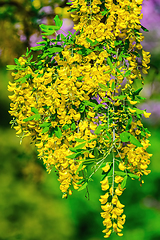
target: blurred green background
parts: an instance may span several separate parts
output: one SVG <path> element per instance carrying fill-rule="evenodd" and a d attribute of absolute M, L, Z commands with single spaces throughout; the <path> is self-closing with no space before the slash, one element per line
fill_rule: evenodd
<path fill-rule="evenodd" d="M 61 194 L 57 177 L 54 171 L 49 175 L 46 173 L 45 168 L 42 163 L 37 157 L 36 149 L 32 146 L 26 138 L 21 146 L 13 128 L 11 129 L 9 123 L 11 118 L 8 113 L 10 100 L 8 98 L 7 83 L 12 79 L 9 72 L 6 71 L 6 64 L 13 64 L 13 59 L 26 52 L 26 47 L 34 46 L 36 41 L 40 39 L 39 24 L 44 23 L 52 24 L 55 13 L 65 20 L 63 27 L 66 30 L 72 29 L 73 24 L 67 12 L 66 1 L 61 1 L 37 0 L 33 1 L 17 0 L 1 0 L 0 5 L 0 109 L 0 197 L 0 240 L 60 240 L 64 239 L 69 240 L 99 240 L 104 239 L 102 231 L 104 229 L 100 215 L 101 210 L 99 199 L 101 192 L 99 181 L 100 177 L 99 172 L 89 186 L 90 194 L 89 202 L 85 197 L 85 189 L 81 192 L 75 192 L 67 200 L 61 198 Z M 126 205 L 125 212 L 127 216 L 127 220 L 123 230 L 124 236 L 120 237 L 113 234 L 110 238 L 112 240 L 122 239 L 123 240 L 160 240 L 160 141 L 160 54 L 159 36 L 154 34 L 160 30 L 158 25 L 153 24 L 154 17 L 160 18 L 160 12 L 157 12 L 157 0 L 144 0 L 144 13 L 152 9 L 153 13 L 149 23 L 144 19 L 143 25 L 149 28 L 150 33 L 147 33 L 144 45 L 146 51 L 150 50 L 152 55 L 150 72 L 145 78 L 145 85 L 142 95 L 148 99 L 139 107 L 153 113 L 149 119 L 145 120 L 144 124 L 150 130 L 152 135 L 150 139 L 151 143 L 148 151 L 153 154 L 150 166 L 151 174 L 144 178 L 145 183 L 141 188 L 138 181 L 128 181 L 126 190 L 121 198 L 121 202 Z"/>

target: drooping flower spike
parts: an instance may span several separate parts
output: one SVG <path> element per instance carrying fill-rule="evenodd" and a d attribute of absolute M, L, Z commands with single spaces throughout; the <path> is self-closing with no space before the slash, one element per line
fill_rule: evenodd
<path fill-rule="evenodd" d="M 138 109 L 136 105 L 141 101 L 140 93 L 143 88 L 135 89 L 133 84 L 137 81 L 143 84 L 144 80 L 142 74 L 146 74 L 149 68 L 150 54 L 144 51 L 141 44 L 144 38 L 139 29 L 147 30 L 140 24 L 142 4 L 142 0 L 88 0 L 75 0 L 70 3 L 70 10 L 75 24 L 74 29 L 77 31 L 73 34 L 69 33 L 67 37 L 56 33 L 56 37 L 50 38 L 45 37 L 53 34 L 62 27 L 62 22 L 57 15 L 54 19 L 56 21 L 54 26 L 41 25 L 43 42 L 39 42 L 39 46 L 31 48 L 32 51 L 40 51 L 36 61 L 32 60 L 32 55 L 27 51 L 26 55 L 16 59 L 16 65 L 8 66 L 13 71 L 15 82 L 9 84 L 8 90 L 15 92 L 10 98 L 12 102 L 9 113 L 13 116 L 12 125 L 22 139 L 28 135 L 36 146 L 38 151 L 38 155 L 43 161 L 49 173 L 54 168 L 57 172 L 63 197 L 71 195 L 74 189 L 81 190 L 85 189 L 95 173 L 100 169 L 102 170 L 101 188 L 104 193 L 100 198 L 101 204 L 105 238 L 109 237 L 112 232 L 116 232 L 121 237 L 125 221 L 124 206 L 119 199 L 125 189 L 128 177 L 136 179 L 143 183 L 142 176 L 149 174 L 148 166 L 150 161 L 151 154 L 147 153 L 149 142 L 148 138 L 150 134 L 141 121 L 142 115 L 147 118 L 151 115 L 144 110 Z M 108 155 L 112 155 L 112 160 L 108 161 Z"/>

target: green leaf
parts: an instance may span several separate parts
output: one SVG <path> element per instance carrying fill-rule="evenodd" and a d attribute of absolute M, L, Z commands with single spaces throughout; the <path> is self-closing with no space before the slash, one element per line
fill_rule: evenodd
<path fill-rule="evenodd" d="M 133 95 L 138 95 L 141 91 L 143 88 L 142 87 L 133 92 Z"/>
<path fill-rule="evenodd" d="M 125 72 L 124 77 L 126 77 L 130 75 L 131 73 L 131 71 L 129 70 Z"/>
<path fill-rule="evenodd" d="M 42 33 L 42 35 L 51 35 L 55 32 L 60 29 L 58 26 L 49 25 L 41 24 L 40 26 L 41 30 L 45 33 Z"/>
<path fill-rule="evenodd" d="M 102 129 L 103 131 L 104 127 L 105 126 L 98 125 L 94 132 L 96 134 L 100 134 L 101 132 Z"/>
<path fill-rule="evenodd" d="M 94 147 L 94 154 L 95 158 L 98 158 L 99 154 L 99 151 L 97 147 Z"/>
<path fill-rule="evenodd" d="M 61 138 L 62 134 L 61 129 L 60 128 L 56 126 L 55 131 L 55 133 L 56 137 Z"/>
<path fill-rule="evenodd" d="M 106 136 L 107 134 L 108 138 L 104 135 L 104 137 L 107 141 L 109 137 L 110 141 L 112 138 L 111 134 L 106 131 Z M 107 127 L 108 127 L 108 126 L 107 125 Z"/>
<path fill-rule="evenodd" d="M 106 15 L 109 11 L 110 10 L 105 10 L 101 12 L 102 16 Z"/>
<path fill-rule="evenodd" d="M 42 31 L 50 31 L 55 29 L 56 28 L 58 27 L 51 25 L 41 24 L 40 27 Z"/>
<path fill-rule="evenodd" d="M 84 162 L 82 164 L 86 166 L 94 164 L 96 161 L 96 159 L 94 158 L 90 158 L 92 159 L 86 159 L 83 161 L 84 160 L 80 160 Z"/>
<path fill-rule="evenodd" d="M 93 141 L 96 141 L 98 139 L 96 138 L 92 139 L 87 142 L 89 143 Z"/>
<path fill-rule="evenodd" d="M 125 188 L 127 181 L 127 175 L 126 175 L 123 180 L 121 184 L 121 187 L 122 189 Z"/>
<path fill-rule="evenodd" d="M 99 83 L 98 83 L 101 88 L 105 91 L 108 91 L 108 87 L 106 85 Z"/>
<path fill-rule="evenodd" d="M 26 76 L 21 78 L 20 78 L 15 81 L 16 82 L 18 82 L 25 83 L 27 79 L 26 80 Z"/>
<path fill-rule="evenodd" d="M 143 147 L 143 145 L 132 135 L 130 135 L 130 142 L 138 147 Z"/>
<path fill-rule="evenodd" d="M 26 57 L 28 57 L 31 52 L 32 51 L 28 49 L 28 46 L 27 48 Z"/>
<path fill-rule="evenodd" d="M 73 12 L 77 10 L 77 8 L 74 8 L 67 10 L 67 12 Z"/>
<path fill-rule="evenodd" d="M 84 151 L 84 149 L 82 149 L 86 144 L 86 141 L 85 143 L 83 143 L 73 148 L 68 148 L 71 150 L 69 151 L 76 152 L 78 152 L 76 151 L 80 149 L 82 151 Z"/>
<path fill-rule="evenodd" d="M 82 113 L 84 112 L 85 108 L 85 106 L 83 102 L 82 102 L 79 107 L 79 112 Z"/>
<path fill-rule="evenodd" d="M 103 73 L 106 74 L 111 72 L 111 71 L 111 69 L 105 72 Z"/>
<path fill-rule="evenodd" d="M 103 104 L 99 104 L 95 106 L 97 107 L 94 108 L 94 111 L 96 111 L 100 108 L 105 108 L 107 107 Z"/>
<path fill-rule="evenodd" d="M 50 128 L 48 127 L 44 127 L 41 133 L 45 133 L 49 131 Z"/>
<path fill-rule="evenodd" d="M 117 72 L 121 74 L 123 76 L 122 72 L 118 69 L 120 68 L 116 68 Z"/>
<path fill-rule="evenodd" d="M 7 70 L 17 70 L 17 66 L 15 65 L 7 65 Z"/>
<path fill-rule="evenodd" d="M 59 52 L 60 52 L 64 49 L 61 47 L 51 47 L 53 48 L 49 48 L 47 51 L 50 53 L 48 54 Z"/>
<path fill-rule="evenodd" d="M 44 33 L 41 33 L 41 35 L 46 35 L 47 36 L 52 35 L 58 30 L 51 30 L 53 31 L 48 31 Z"/>
<path fill-rule="evenodd" d="M 107 61 L 111 69 L 113 69 L 113 65 L 109 57 L 107 57 Z"/>
<path fill-rule="evenodd" d="M 94 52 L 90 49 L 88 49 L 86 50 L 87 54 L 91 54 L 89 53 Z"/>
<path fill-rule="evenodd" d="M 81 50 L 80 49 L 77 53 L 82 55 L 83 54 Z"/>
<path fill-rule="evenodd" d="M 95 46 L 96 44 L 100 44 L 99 43 L 96 39 L 91 45 L 91 46 Z"/>
<path fill-rule="evenodd" d="M 34 51 L 39 51 L 44 49 L 46 47 L 44 46 L 34 46 L 36 47 L 31 47 L 31 50 Z"/>
<path fill-rule="evenodd" d="M 34 107 L 31 107 L 31 111 L 36 114 L 39 114 L 38 110 Z"/>
<path fill-rule="evenodd" d="M 51 125 L 51 123 L 47 122 L 45 122 L 39 125 L 41 127 L 50 127 Z"/>
<path fill-rule="evenodd" d="M 115 82 L 112 82 L 111 88 L 113 92 L 114 88 L 115 90 Z"/>
<path fill-rule="evenodd" d="M 90 101 L 86 100 L 84 100 L 83 103 L 87 106 L 96 107 L 94 106 L 98 105 Z"/>
<path fill-rule="evenodd" d="M 120 63 L 122 60 L 122 55 L 120 53 L 119 58 Z"/>
<path fill-rule="evenodd" d="M 122 142 L 128 142 L 130 139 L 130 134 L 127 132 L 123 132 L 120 134 L 120 138 Z"/>
<path fill-rule="evenodd" d="M 76 174 L 83 169 L 84 165 L 81 163 L 75 173 Z"/>
<path fill-rule="evenodd" d="M 41 42 L 37 42 L 37 44 L 42 45 L 40 44 L 45 44 L 46 46 L 47 42 L 48 41 L 39 41 Z"/>
<path fill-rule="evenodd" d="M 87 140 L 76 138 L 75 137 L 75 141 L 79 142 L 83 142 Z"/>
<path fill-rule="evenodd" d="M 122 57 L 125 58 L 129 57 L 131 55 L 127 54 L 122 54 Z"/>
<path fill-rule="evenodd" d="M 60 28 L 59 29 L 62 27 L 63 21 L 59 19 L 58 15 L 56 15 L 54 19 L 55 23 L 56 26 Z"/>
<path fill-rule="evenodd" d="M 142 144 L 131 134 L 127 132 L 124 132 L 120 134 L 120 138 L 122 142 L 126 142 L 131 141 L 129 142 L 137 146 L 138 147 L 142 147 Z"/>
<path fill-rule="evenodd" d="M 126 95 L 121 95 L 116 97 L 118 98 L 116 99 L 123 100 L 126 98 Z"/>
<path fill-rule="evenodd" d="M 76 125 L 74 121 L 71 125 L 71 129 L 74 131 L 76 129 Z"/>
<path fill-rule="evenodd" d="M 126 131 L 128 131 L 131 127 L 132 120 L 132 116 L 130 116 L 130 119 L 129 117 L 128 122 L 126 127 Z"/>
<path fill-rule="evenodd" d="M 61 41 L 65 41 L 66 39 L 66 37 L 62 34 L 60 34 L 61 37 Z"/>
<path fill-rule="evenodd" d="M 137 108 L 133 108 L 133 110 L 136 110 L 136 113 L 139 114 L 143 114 L 144 111 Z"/>
<path fill-rule="evenodd" d="M 127 174 L 132 178 L 137 179 L 139 179 L 140 177 L 134 174 L 130 173 Z"/>
<path fill-rule="evenodd" d="M 120 39 L 119 41 L 115 41 L 114 44 L 116 46 L 120 45 L 122 42 Z"/>
<path fill-rule="evenodd" d="M 86 188 L 88 184 L 88 182 L 86 182 L 77 190 L 80 191 Z"/>
<path fill-rule="evenodd" d="M 139 99 L 142 100 L 146 100 L 146 98 L 139 96 L 135 96 Z"/>
<path fill-rule="evenodd" d="M 35 120 L 39 120 L 41 118 L 40 114 L 35 114 L 23 120 L 25 122 Z"/>
<path fill-rule="evenodd" d="M 144 30 L 142 31 L 149 32 L 149 30 L 143 26 L 141 24 L 141 28 Z"/>
<path fill-rule="evenodd" d="M 20 64 L 17 58 L 14 58 L 15 63 L 18 65 L 20 65 Z"/>
<path fill-rule="evenodd" d="M 96 46 L 94 50 L 95 51 L 102 51 L 102 47 L 100 46 Z"/>
<path fill-rule="evenodd" d="M 66 158 L 74 159 L 82 154 L 80 153 L 82 152 L 77 152 L 79 153 L 75 153 L 65 157 L 68 157 Z"/>
<path fill-rule="evenodd" d="M 140 54 L 139 53 L 135 51 L 136 52 L 133 52 L 134 55 L 138 57 L 140 57 Z"/>
<path fill-rule="evenodd" d="M 69 125 L 65 124 L 62 128 L 64 130 L 66 130 L 70 128 Z"/>
<path fill-rule="evenodd" d="M 34 116 L 34 120 L 36 120 L 36 121 L 40 119 L 41 118 L 40 114 L 34 114 L 36 115 L 32 115 Z"/>
<path fill-rule="evenodd" d="M 77 80 L 81 80 L 85 77 L 83 76 L 79 76 L 81 77 L 77 77 Z"/>
<path fill-rule="evenodd" d="M 126 173 L 119 171 L 115 171 L 115 174 L 119 176 L 123 176 L 121 177 L 126 176 Z"/>
<path fill-rule="evenodd" d="M 85 39 L 90 43 L 93 44 L 93 41 L 88 38 Z"/>
<path fill-rule="evenodd" d="M 22 120 L 25 122 L 32 121 L 34 119 L 34 115 L 31 116 L 24 119 Z"/>
<path fill-rule="evenodd" d="M 85 110 L 85 106 L 83 102 L 82 102 L 79 107 L 79 112 L 83 113 Z"/>
<path fill-rule="evenodd" d="M 104 175 L 106 176 L 112 176 L 113 174 L 113 165 L 106 174 L 105 172 Z"/>
<path fill-rule="evenodd" d="M 43 59 L 47 56 L 49 56 L 50 57 L 48 52 L 44 53 L 41 57 Z"/>

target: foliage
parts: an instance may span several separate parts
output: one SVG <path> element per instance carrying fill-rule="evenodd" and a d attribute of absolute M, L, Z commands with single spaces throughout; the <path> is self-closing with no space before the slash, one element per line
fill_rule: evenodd
<path fill-rule="evenodd" d="M 22 55 L 25 51 L 26 47 L 32 46 L 37 40 L 37 39 L 41 38 L 40 34 L 39 25 L 40 23 L 53 24 L 53 18 L 57 14 L 62 17 L 66 17 L 69 18 L 69 15 L 65 14 L 67 13 L 68 6 L 66 6 L 66 1 L 54 0 L 33 0 L 35 1 L 27 0 L 29 1 L 23 0 L 2 0 L 0 3 L 0 29 L 1 33 L 0 40 L 0 46 L 1 64 L 6 65 L 4 64 L 8 63 L 12 64 L 15 57 Z M 57 3 L 59 7 L 57 9 Z"/>
<path fill-rule="evenodd" d="M 10 84 L 8 90 L 15 93 L 9 98 L 12 100 L 10 113 L 13 117 L 12 124 L 21 140 L 28 135 L 38 148 L 39 156 L 46 165 L 49 172 L 54 168 L 57 173 L 63 197 L 67 197 L 72 194 L 73 189 L 80 191 L 86 188 L 88 193 L 88 185 L 94 174 L 102 168 L 102 178 L 101 182 L 102 190 L 106 192 L 100 199 L 102 211 L 101 215 L 104 219 L 103 224 L 107 227 L 104 231 L 106 239 L 115 231 L 119 237 L 123 235 L 121 231 L 125 222 L 124 205 L 120 203 L 119 198 L 125 189 L 128 178 L 137 179 L 143 184 L 142 175 L 149 175 L 148 167 L 151 155 L 146 150 L 149 145 L 149 132 L 141 122 L 142 114 L 147 118 L 151 115 L 144 110 L 140 110 L 136 106 L 142 99 L 139 94 L 143 88 L 134 89 L 132 84 L 136 81 L 144 82 L 142 75 L 147 73 L 150 54 L 142 49 L 143 34 L 138 31 L 142 29 L 148 31 L 140 24 L 142 0 L 134 2 L 126 1 L 80 1 L 73 1 L 69 11 L 73 12 L 74 20 L 80 22 L 73 28 L 78 32 L 70 33 L 66 37 L 62 34 L 56 34 L 56 38 L 46 38 L 62 28 L 62 22 L 57 15 L 54 19 L 56 25 L 40 25 L 43 41 L 37 46 L 30 49 L 34 51 L 41 51 L 36 61 L 32 60 L 31 51 L 27 51 L 26 55 L 14 60 L 17 65 L 8 65 L 8 70 L 14 70 L 13 74 L 15 82 Z M 108 160 L 107 156 L 112 154 L 112 158 Z"/>

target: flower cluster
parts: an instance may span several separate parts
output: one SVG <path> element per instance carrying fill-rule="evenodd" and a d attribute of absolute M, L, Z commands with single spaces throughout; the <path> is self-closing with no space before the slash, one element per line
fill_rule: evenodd
<path fill-rule="evenodd" d="M 119 199 L 117 198 L 122 194 L 124 190 L 121 185 L 122 181 L 124 181 L 124 178 L 120 176 L 116 176 L 111 186 L 110 180 L 108 176 L 107 176 L 100 182 L 102 187 L 102 191 L 106 191 L 105 195 L 102 195 L 100 201 L 102 205 L 101 209 L 105 211 L 101 213 L 102 218 L 104 218 L 103 224 L 106 228 L 106 229 L 102 231 L 105 233 L 105 238 L 109 237 L 112 231 L 116 232 L 118 236 L 124 235 L 120 232 L 122 231 L 126 216 L 123 212 L 124 205 L 120 203 Z M 110 167 L 108 163 L 106 166 L 101 169 L 105 172 L 109 172 Z"/>
<path fill-rule="evenodd" d="M 149 145 L 148 137 L 151 135 L 141 122 L 142 113 L 147 118 L 151 114 L 137 108 L 136 104 L 142 99 L 139 95 L 142 88 L 134 89 L 135 80 L 143 83 L 142 72 L 147 73 L 150 54 L 142 49 L 141 42 L 144 36 L 139 31 L 141 27 L 140 20 L 142 18 L 141 9 L 142 0 L 92 0 L 76 0 L 71 3 L 70 10 L 74 19 L 77 23 L 74 28 L 77 32 L 66 37 L 62 34 L 57 34 L 56 38 L 48 39 L 44 35 L 51 35 L 61 28 L 62 22 L 56 15 L 55 20 L 55 26 L 47 26 L 42 24 L 40 27 L 43 32 L 43 41 L 39 43 L 40 46 L 34 47 L 30 50 L 41 51 L 34 62 L 28 52 L 17 60 L 15 66 L 9 66 L 10 70 L 15 70 L 12 74 L 16 82 L 9 84 L 9 91 L 15 91 L 10 98 L 12 102 L 10 108 L 10 113 L 13 117 L 12 124 L 20 137 L 30 136 L 37 147 L 38 155 L 46 165 L 48 172 L 54 167 L 57 173 L 61 191 L 64 197 L 72 194 L 73 189 L 82 190 L 86 188 L 94 173 L 101 168 L 103 172 L 103 178 L 101 182 L 102 190 L 106 192 L 101 198 L 103 223 L 106 228 L 104 231 L 106 239 L 112 232 L 116 232 L 120 237 L 125 220 L 124 207 L 117 198 L 122 195 L 126 185 L 127 178 L 138 179 L 142 182 L 141 177 L 149 173 L 148 167 L 151 155 L 146 150 Z M 112 161 L 108 162 L 107 157 L 112 154 Z"/>

